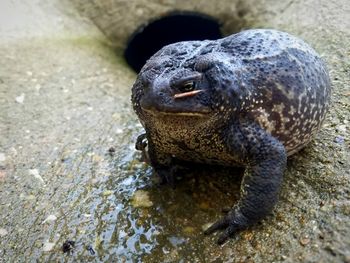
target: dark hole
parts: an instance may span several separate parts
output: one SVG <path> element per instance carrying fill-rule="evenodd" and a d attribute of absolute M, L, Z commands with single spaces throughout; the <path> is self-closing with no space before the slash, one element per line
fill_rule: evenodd
<path fill-rule="evenodd" d="M 221 38 L 222 36 L 220 29 L 220 23 L 215 19 L 209 16 L 203 14 L 191 12 L 176 12 L 151 22 L 147 25 L 140 28 L 131 36 L 124 54 L 127 63 L 138 73 L 142 67 L 151 56 L 165 45 L 181 41 L 196 40 L 202 40 L 207 39 L 211 40 Z"/>

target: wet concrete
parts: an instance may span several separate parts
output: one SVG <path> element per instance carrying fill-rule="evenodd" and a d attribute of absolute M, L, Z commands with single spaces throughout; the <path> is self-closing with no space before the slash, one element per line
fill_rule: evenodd
<path fill-rule="evenodd" d="M 129 32 L 149 17 L 174 8 L 179 9 L 211 10 L 213 16 L 217 15 L 205 0 L 174 6 L 173 1 L 140 1 L 130 6 L 125 1 L 106 2 L 91 1 L 85 2 L 37 1 L 14 1 L 0 4 L 0 242 L 0 262 L 58 262 L 106 262 L 111 261 L 130 262 L 350 262 L 350 179 L 349 175 L 350 167 L 350 93 L 349 89 L 350 77 L 350 32 L 349 9 L 345 1 L 261 1 L 257 4 L 249 1 L 236 6 L 232 1 L 223 1 L 229 8 L 220 7 L 215 10 L 225 18 L 224 10 L 230 10 L 247 26 L 276 28 L 290 32 L 305 39 L 322 55 L 328 64 L 334 89 L 331 110 L 322 130 L 311 144 L 289 160 L 279 204 L 272 215 L 253 228 L 243 232 L 222 246 L 215 245 L 216 236 L 204 237 L 202 228 L 219 218 L 221 207 L 232 205 L 238 199 L 241 171 L 235 169 L 228 175 L 213 169 L 203 169 L 179 179 L 176 189 L 159 186 L 149 167 L 139 161 L 141 156 L 134 149 L 135 138 L 142 130 L 130 106 L 130 88 L 136 76 L 120 56 Z M 226 32 L 234 31 L 236 27 L 228 25 L 224 28 Z M 129 9 L 129 19 L 119 19 Z"/>

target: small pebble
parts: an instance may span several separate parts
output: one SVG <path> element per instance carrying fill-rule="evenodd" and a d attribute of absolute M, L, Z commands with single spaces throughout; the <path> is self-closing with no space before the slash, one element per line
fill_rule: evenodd
<path fill-rule="evenodd" d="M 103 196 L 108 196 L 114 193 L 112 190 L 107 190 L 103 192 Z"/>
<path fill-rule="evenodd" d="M 137 208 L 138 207 L 149 207 L 153 206 L 153 202 L 151 201 L 149 197 L 149 193 L 147 191 L 143 190 L 139 190 L 135 192 L 132 198 L 132 203 L 133 207 Z"/>
<path fill-rule="evenodd" d="M 69 252 L 73 249 L 75 245 L 75 241 L 70 240 L 66 240 L 63 244 L 62 246 L 62 250 L 64 253 L 68 253 Z"/>
<path fill-rule="evenodd" d="M 17 103 L 22 104 L 23 104 L 25 98 L 25 94 L 23 92 L 22 94 L 16 97 L 15 100 Z"/>
<path fill-rule="evenodd" d="M 8 233 L 8 231 L 6 229 L 2 228 L 0 228 L 0 237 L 3 237 L 7 235 Z"/>
<path fill-rule="evenodd" d="M 347 128 L 346 125 L 339 125 L 336 129 L 341 132 L 346 132 Z"/>
<path fill-rule="evenodd" d="M 52 222 L 58 219 L 57 218 L 55 215 L 54 215 L 50 215 L 41 223 L 43 224 L 47 222 Z"/>
<path fill-rule="evenodd" d="M 4 162 L 6 159 L 6 157 L 4 153 L 0 152 L 0 162 Z"/>
<path fill-rule="evenodd" d="M 115 148 L 114 147 L 110 147 L 108 150 L 109 155 L 112 156 L 113 156 L 115 152 Z"/>
<path fill-rule="evenodd" d="M 38 170 L 36 169 L 29 169 L 29 174 L 34 176 L 34 178 L 38 179 L 40 181 L 44 184 L 45 183 L 43 179 L 40 175 Z"/>
<path fill-rule="evenodd" d="M 52 250 L 54 248 L 55 244 L 56 243 L 51 242 L 47 242 L 43 244 L 43 248 L 41 249 L 45 252 L 48 252 Z"/>
<path fill-rule="evenodd" d="M 122 134 L 123 133 L 123 129 L 119 128 L 117 128 L 115 132 L 117 134 Z"/>
<path fill-rule="evenodd" d="M 307 237 L 302 237 L 299 241 L 301 245 L 305 246 L 306 245 L 310 243 L 310 239 Z"/>
<path fill-rule="evenodd" d="M 335 142 L 339 144 L 343 144 L 345 140 L 344 137 L 340 136 L 338 136 L 334 139 L 334 143 Z"/>
<path fill-rule="evenodd" d="M 190 235 L 194 233 L 195 232 L 195 228 L 190 226 L 187 226 L 183 228 L 183 233 L 187 235 Z"/>
<path fill-rule="evenodd" d="M 96 252 L 94 250 L 90 244 L 88 247 L 87 245 L 87 250 L 89 251 L 91 255 L 95 255 Z"/>
<path fill-rule="evenodd" d="M 98 163 L 104 160 L 103 159 L 101 156 L 95 154 L 94 156 L 93 154 L 92 160 L 94 163 Z"/>
<path fill-rule="evenodd" d="M 36 199 L 35 195 L 30 194 L 30 195 L 25 196 L 25 200 L 32 201 L 30 200 L 35 200 Z"/>

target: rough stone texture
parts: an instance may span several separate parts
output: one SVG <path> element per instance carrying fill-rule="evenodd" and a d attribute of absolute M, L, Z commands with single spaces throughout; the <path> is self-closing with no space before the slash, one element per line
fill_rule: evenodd
<path fill-rule="evenodd" d="M 335 1 L 316 0 L 298 1 L 246 1 L 237 8 L 232 1 L 220 1 L 220 7 L 210 7 L 212 1 L 160 1 L 85 1 L 78 7 L 86 10 L 79 14 L 70 2 L 54 1 L 16 1 L 0 4 L 0 239 L 0 262 L 39 261 L 127 261 L 140 259 L 144 262 L 169 262 L 173 261 L 210 262 L 350 262 L 350 184 L 349 179 L 350 161 L 350 87 L 350 31 L 349 6 L 345 0 Z M 197 175 L 189 175 L 173 190 L 166 187 L 158 188 L 148 168 L 137 160 L 141 157 L 133 149 L 135 138 L 142 131 L 130 106 L 130 89 L 136 75 L 126 65 L 119 55 L 122 49 L 113 50 L 112 46 L 123 47 L 129 34 L 149 18 L 173 9 L 191 9 L 203 10 L 216 17 L 226 10 L 239 13 L 243 26 L 273 28 L 287 31 L 304 39 L 320 53 L 328 64 L 334 89 L 331 110 L 322 130 L 309 146 L 289 160 L 279 203 L 273 214 L 259 225 L 242 233 L 221 247 L 215 245 L 215 236 L 205 238 L 200 227 L 220 217 L 217 213 L 222 204 L 232 205 L 238 198 L 240 176 L 224 176 L 216 172 L 199 171 Z M 133 193 L 142 188 L 144 198 L 152 207 L 133 207 Z M 76 241 L 71 253 L 62 253 L 62 244 L 68 240 Z M 237 26 L 226 26 L 225 32 L 232 32 Z"/>

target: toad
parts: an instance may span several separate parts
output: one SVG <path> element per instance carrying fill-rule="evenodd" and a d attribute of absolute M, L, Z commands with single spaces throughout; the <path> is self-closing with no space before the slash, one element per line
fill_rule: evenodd
<path fill-rule="evenodd" d="M 218 40 L 190 41 L 175 43 L 164 47 L 149 59 L 140 72 L 132 89 L 132 101 L 133 107 L 145 130 L 145 134 L 140 135 L 136 143 L 136 148 L 143 151 L 156 173 L 165 181 L 171 181 L 178 168 L 177 163 L 181 161 L 227 166 L 241 166 L 246 167 L 241 186 L 240 199 L 228 213 L 208 228 L 204 233 L 209 234 L 219 230 L 223 230 L 217 242 L 221 244 L 236 233 L 254 224 L 271 212 L 276 204 L 286 164 L 287 157 L 297 152 L 309 142 L 320 128 L 329 107 L 331 88 L 329 76 L 324 63 L 318 54 L 306 43 L 290 34 L 274 30 L 256 29 L 241 32 Z"/>

